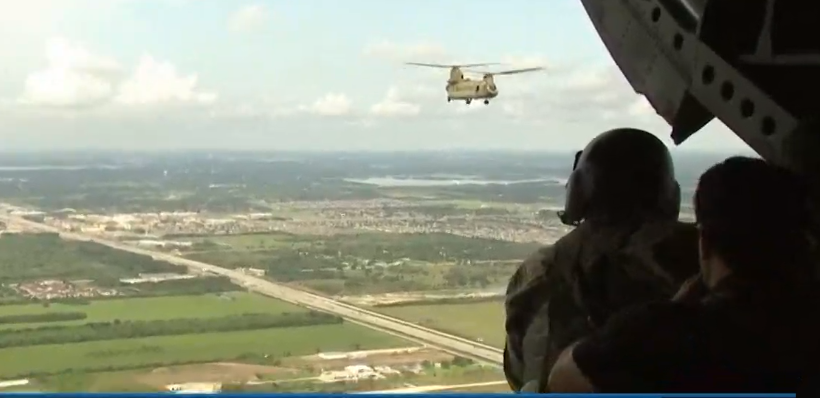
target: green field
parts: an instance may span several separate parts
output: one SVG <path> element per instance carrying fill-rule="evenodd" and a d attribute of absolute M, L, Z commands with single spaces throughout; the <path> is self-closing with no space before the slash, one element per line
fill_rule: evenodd
<path fill-rule="evenodd" d="M 376 308 L 377 311 L 425 326 L 472 339 L 482 339 L 484 343 L 498 347 L 503 347 L 505 340 L 504 322 L 505 318 L 503 302 L 499 301 L 490 301 L 477 303 L 422 305 L 414 305 Z"/>
<path fill-rule="evenodd" d="M 228 250 L 257 250 L 310 247 L 310 242 L 298 236 L 284 233 L 268 233 L 264 234 L 251 234 L 239 235 L 213 236 L 190 239 L 196 243 L 201 243 L 193 251 L 202 250 L 207 250 L 209 245 L 216 245 Z"/>
<path fill-rule="evenodd" d="M 247 313 L 267 313 L 300 312 L 306 309 L 257 294 L 242 292 L 228 293 L 191 296 L 177 296 L 107 300 L 94 301 L 83 305 L 77 305 L 54 303 L 47 307 L 37 304 L 0 306 L 0 316 L 11 315 L 54 313 L 59 312 L 83 312 L 87 314 L 87 318 L 83 320 L 26 324 L 0 324 L 0 329 L 34 327 L 49 325 L 62 325 L 81 324 L 93 322 L 107 322 L 117 320 L 127 320 L 142 321 L 193 318 L 212 318 Z"/>
<path fill-rule="evenodd" d="M 224 361 L 234 359 L 243 354 L 268 355 L 275 357 L 290 355 L 307 355 L 320 351 L 343 351 L 408 346 L 407 342 L 399 338 L 353 324 L 345 324 L 221 333 L 208 333 L 202 334 L 102 341 L 64 345 L 47 345 L 9 348 L 0 350 L 0 378 L 10 378 L 31 373 L 57 373 L 71 370 L 78 371 L 115 369 L 128 367 L 155 366 L 185 361 L 196 362 Z"/>

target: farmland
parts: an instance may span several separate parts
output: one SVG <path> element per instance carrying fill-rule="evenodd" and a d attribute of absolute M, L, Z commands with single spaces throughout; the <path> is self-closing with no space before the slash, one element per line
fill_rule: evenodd
<path fill-rule="evenodd" d="M 504 347 L 505 333 L 503 328 L 504 322 L 504 309 L 502 300 L 491 300 L 489 301 L 456 303 L 446 304 L 413 304 L 377 307 L 376 311 L 425 326 L 472 339 L 480 339 L 487 344 L 499 347 Z"/>
<path fill-rule="evenodd" d="M 82 320 L 51 322 L 47 325 L 68 325 L 95 322 L 108 322 L 116 320 L 148 321 L 193 318 L 213 318 L 245 313 L 264 313 L 275 314 L 285 312 L 298 312 L 305 311 L 303 308 L 255 294 L 244 292 L 221 293 L 198 296 L 173 296 L 91 301 L 85 304 L 72 304 L 56 303 L 45 306 L 40 304 L 10 305 L 0 306 L 0 316 L 69 313 L 80 312 L 86 314 L 86 318 Z M 41 323 L 11 323 L 0 325 L 0 329 L 36 327 Z"/>
<path fill-rule="evenodd" d="M 93 243 L 66 241 L 53 234 L 2 234 L 0 238 L 1 299 L 0 304 L 0 380 L 27 378 L 31 381 L 20 390 L 75 391 L 93 387 L 108 391 L 163 390 L 165 386 L 154 383 L 148 387 L 137 378 L 124 376 L 111 383 L 99 383 L 106 378 L 93 375 L 113 374 L 126 375 L 151 369 L 189 365 L 206 366 L 210 363 L 229 363 L 236 367 L 271 367 L 290 358 L 327 351 L 349 351 L 407 346 L 412 344 L 400 338 L 350 323 L 330 314 L 323 314 L 243 290 L 226 279 L 207 275 L 190 275 L 187 279 L 161 280 L 168 276 L 187 275 L 187 269 L 143 256 L 117 251 Z M 141 278 L 152 275 L 160 280 L 130 284 L 128 278 Z"/>
<path fill-rule="evenodd" d="M 29 347 L 16 347 L 0 350 L 0 377 L 7 378 L 21 377 L 32 374 L 57 374 L 70 372 L 107 371 L 164 366 L 188 363 L 230 361 L 263 357 L 268 354 L 268 360 L 295 355 L 302 355 L 323 351 L 342 351 L 363 348 L 378 348 L 402 346 L 408 344 L 397 338 L 356 325 L 341 324 L 266 330 L 197 334 L 131 339 L 125 339 L 61 345 L 44 345 Z"/>

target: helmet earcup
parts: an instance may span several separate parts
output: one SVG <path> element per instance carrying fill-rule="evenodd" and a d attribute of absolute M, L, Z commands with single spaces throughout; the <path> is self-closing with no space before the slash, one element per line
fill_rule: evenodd
<path fill-rule="evenodd" d="M 585 170 L 582 168 L 573 171 L 570 176 L 567 183 L 565 205 L 561 218 L 562 223 L 569 225 L 577 225 L 585 218 L 588 207 L 591 194 L 588 190 L 591 184 L 589 180 L 591 176 L 586 175 Z"/>

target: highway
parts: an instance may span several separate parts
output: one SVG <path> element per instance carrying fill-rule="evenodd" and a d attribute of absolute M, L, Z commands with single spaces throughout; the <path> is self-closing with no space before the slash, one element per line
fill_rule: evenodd
<path fill-rule="evenodd" d="M 502 363 L 503 351 L 498 348 L 422 326 L 361 308 L 326 297 L 300 290 L 236 271 L 210 264 L 191 260 L 165 253 L 140 248 L 122 243 L 88 235 L 64 232 L 54 227 L 12 216 L 0 215 L 0 219 L 10 225 L 16 224 L 27 230 L 56 233 L 66 239 L 89 241 L 125 251 L 150 256 L 156 259 L 198 270 L 228 277 L 236 283 L 265 295 L 298 305 L 337 315 L 347 320 L 374 328 L 410 338 L 441 349 L 445 351 L 497 365 Z"/>

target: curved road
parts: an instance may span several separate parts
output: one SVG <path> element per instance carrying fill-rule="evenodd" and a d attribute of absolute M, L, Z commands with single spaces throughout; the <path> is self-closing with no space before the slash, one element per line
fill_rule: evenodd
<path fill-rule="evenodd" d="M 191 260 L 169 254 L 140 248 L 109 240 L 81 234 L 64 232 L 51 226 L 26 220 L 16 217 L 0 216 L 7 223 L 20 225 L 32 230 L 56 233 L 67 239 L 90 241 L 124 251 L 151 256 L 156 259 L 228 277 L 237 283 L 268 296 L 299 305 L 334 314 L 358 323 L 421 341 L 449 352 L 498 365 L 502 363 L 503 352 L 501 349 L 402 320 L 364 309 L 326 297 L 310 293 L 236 271 L 206 263 Z"/>

